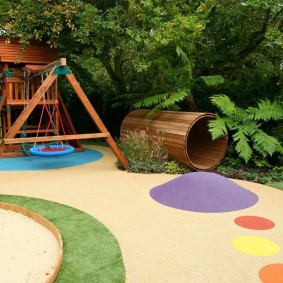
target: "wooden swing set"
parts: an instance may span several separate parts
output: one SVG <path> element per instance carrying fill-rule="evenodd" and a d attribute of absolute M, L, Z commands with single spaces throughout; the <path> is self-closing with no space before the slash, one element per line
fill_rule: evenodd
<path fill-rule="evenodd" d="M 124 168 L 127 169 L 128 165 L 127 161 L 92 105 L 78 82 L 67 65 L 66 58 L 58 58 L 58 54 L 56 50 L 44 45 L 32 45 L 25 49 L 22 49 L 21 45 L 17 39 L 12 39 L 7 43 L 5 38 L 0 36 L 0 74 L 1 84 L 0 107 L 1 118 L 0 131 L 1 138 L 0 149 L 0 158 L 5 157 L 16 157 L 26 155 L 23 145 L 30 144 L 67 142 L 77 151 L 83 151 L 80 140 L 85 139 L 105 139 Z M 65 76 L 96 126 L 99 133 L 77 134 L 57 85 L 57 79 L 59 75 Z M 13 69 L 21 67 L 21 71 L 16 73 Z"/>

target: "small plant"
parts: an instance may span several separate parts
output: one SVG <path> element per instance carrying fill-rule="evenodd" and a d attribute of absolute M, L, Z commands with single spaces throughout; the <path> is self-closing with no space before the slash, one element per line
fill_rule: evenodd
<path fill-rule="evenodd" d="M 233 167 L 229 166 L 223 166 L 221 165 L 217 167 L 217 171 L 221 174 L 228 175 L 228 176 L 234 173 L 235 171 L 235 169 Z"/>
<path fill-rule="evenodd" d="M 254 163 L 256 168 L 260 168 L 271 169 L 272 167 L 268 162 L 267 160 L 263 159 L 254 159 L 253 162 Z"/>
<path fill-rule="evenodd" d="M 148 134 L 148 132 L 144 130 L 137 130 L 133 131 L 128 131 L 122 135 L 118 142 L 119 146 L 121 150 L 124 154 L 129 163 L 129 172 L 152 173 L 160 173 L 165 172 L 165 163 L 167 160 L 167 153 L 165 143 L 163 137 L 159 135 L 153 136 Z"/>
<path fill-rule="evenodd" d="M 246 180 L 253 181 L 257 179 L 258 177 L 258 173 L 254 172 L 253 172 L 245 171 L 247 172 L 243 172 L 243 176 Z"/>
<path fill-rule="evenodd" d="M 169 161 L 165 163 L 165 172 L 168 174 L 184 174 L 190 172 L 190 169 L 186 166 L 178 162 L 174 161 Z"/>
<path fill-rule="evenodd" d="M 275 184 L 279 182 L 283 182 L 283 166 L 271 166 L 266 160 L 258 159 L 251 161 L 247 164 L 242 164 L 240 167 L 236 159 L 234 162 L 230 156 L 227 160 L 227 157 L 226 157 L 221 165 L 216 168 L 216 171 L 220 174 L 228 178 L 230 178 L 250 181 L 264 184 L 269 183 L 273 183 Z"/>
<path fill-rule="evenodd" d="M 279 172 L 275 171 L 273 171 L 269 173 L 268 172 L 267 177 L 273 182 L 278 182 L 283 180 L 283 174 L 282 170 L 281 172 L 277 171 Z"/>
<path fill-rule="evenodd" d="M 259 181 L 258 179 L 259 183 L 264 184 L 271 182 L 271 179 L 270 178 L 265 176 L 266 177 L 264 177 L 259 178 Z"/>

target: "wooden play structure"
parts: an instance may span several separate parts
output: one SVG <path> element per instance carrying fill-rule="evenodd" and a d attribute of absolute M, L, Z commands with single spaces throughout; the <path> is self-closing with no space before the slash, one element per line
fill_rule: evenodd
<path fill-rule="evenodd" d="M 53 142 L 68 142 L 74 147 L 76 151 L 83 151 L 80 141 L 82 139 L 89 139 L 104 138 L 115 154 L 124 168 L 128 169 L 128 163 L 85 94 L 83 90 L 73 74 L 67 65 L 65 58 L 59 58 L 57 51 L 42 44 L 36 45 L 36 44 L 23 48 L 17 39 L 7 40 L 4 36 L 0 37 L 0 68 L 1 82 L 0 111 L 1 115 L 0 134 L 1 141 L 0 148 L 0 157 L 11 157 L 24 156 L 26 153 L 22 145 Z M 96 126 L 99 132 L 86 134 L 77 134 L 59 90 L 57 80 L 58 76 L 65 76 Z M 44 108 L 48 114 L 42 115 Z"/>
<path fill-rule="evenodd" d="M 151 135 L 158 135 L 163 137 L 167 148 L 169 159 L 178 161 L 190 167 L 195 170 L 211 170 L 220 164 L 226 153 L 228 144 L 228 137 L 224 136 L 218 139 L 213 141 L 207 127 L 209 120 L 215 119 L 215 115 L 211 113 L 183 112 L 171 111 L 158 111 L 152 116 L 148 117 L 149 110 L 140 109 L 130 112 L 124 119 L 121 126 L 121 136 L 128 131 L 141 130 L 147 131 Z"/>

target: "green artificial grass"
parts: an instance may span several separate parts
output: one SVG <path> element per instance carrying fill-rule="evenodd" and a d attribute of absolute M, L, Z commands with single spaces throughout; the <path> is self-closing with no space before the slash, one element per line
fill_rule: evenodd
<path fill-rule="evenodd" d="M 267 183 L 266 185 L 273 187 L 278 189 L 283 190 L 283 182 L 273 182 L 271 183 Z"/>
<path fill-rule="evenodd" d="M 104 225 L 91 216 L 86 213 L 68 206 L 45 200 L 20 196 L 0 195 L 0 202 L 8 203 L 24 207 L 41 215 L 53 223 L 61 233 L 63 240 L 63 261 L 60 272 L 55 283 L 97 283 L 119 283 L 125 282 L 125 270 L 119 245 L 116 239 Z"/>

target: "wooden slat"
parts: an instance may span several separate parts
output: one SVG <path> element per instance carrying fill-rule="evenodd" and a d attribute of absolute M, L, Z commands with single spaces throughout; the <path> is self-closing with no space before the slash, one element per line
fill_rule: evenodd
<path fill-rule="evenodd" d="M 25 71 L 28 71 L 33 72 L 38 71 L 45 67 L 47 65 L 34 65 L 28 64 L 23 68 L 21 68 Z"/>
<path fill-rule="evenodd" d="M 18 138 L 4 139 L 4 143 L 7 144 L 20 144 L 24 143 L 43 142 L 48 142 L 68 140 L 85 139 L 105 138 L 109 137 L 111 135 L 107 132 L 105 133 L 83 134 L 69 135 L 47 136 L 41 137 L 36 137 Z"/>
<path fill-rule="evenodd" d="M 52 133 L 55 131 L 52 129 L 48 129 L 50 130 L 44 129 L 40 129 L 39 131 L 36 127 L 36 129 L 22 130 L 21 130 L 17 133 L 21 134 L 23 133 L 27 134 L 38 133 Z"/>
<path fill-rule="evenodd" d="M 30 99 L 24 100 L 9 99 L 8 101 L 7 99 L 7 104 L 16 106 L 17 105 L 21 106 L 29 104 L 31 100 Z M 42 100 L 43 101 L 39 101 L 37 105 L 41 105 L 45 103 L 48 104 L 49 105 L 53 105 L 57 103 L 56 100 L 45 100 L 45 102 Z"/>

